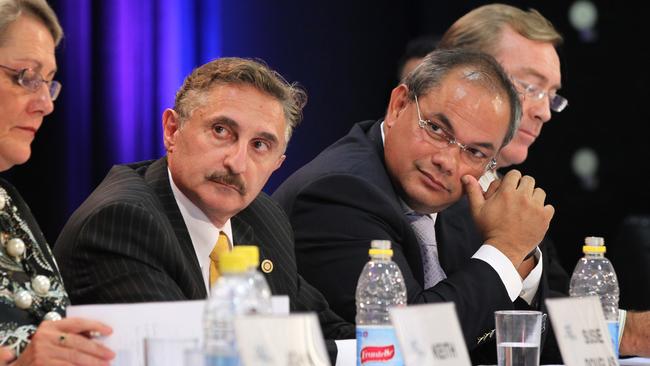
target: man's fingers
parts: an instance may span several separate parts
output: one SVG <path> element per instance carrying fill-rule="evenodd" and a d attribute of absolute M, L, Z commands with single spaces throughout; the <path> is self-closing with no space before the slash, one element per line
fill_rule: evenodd
<path fill-rule="evenodd" d="M 526 175 L 522 177 L 521 176 L 517 189 L 525 194 L 530 195 L 532 195 L 535 187 L 535 179 L 530 176 Z"/>
<path fill-rule="evenodd" d="M 472 213 L 475 214 L 479 212 L 485 201 L 482 190 L 476 178 L 470 175 L 464 175 L 461 179 L 468 197 L 469 205 Z"/>
<path fill-rule="evenodd" d="M 550 221 L 554 215 L 555 211 L 554 207 L 551 205 L 549 204 L 544 206 L 544 211 L 547 216 L 549 223 Z"/>
<path fill-rule="evenodd" d="M 497 179 L 492 182 L 491 183 L 488 188 L 484 195 L 485 198 L 488 199 L 493 196 L 496 191 L 498 190 L 501 185 L 502 181 L 501 179 Z"/>
<path fill-rule="evenodd" d="M 545 201 L 546 195 L 546 193 L 543 189 L 539 188 L 535 188 L 532 195 L 533 201 L 541 205 L 543 205 Z"/>
<path fill-rule="evenodd" d="M 518 187 L 520 179 L 521 179 L 522 175 L 518 170 L 513 169 L 508 172 L 502 179 L 501 188 L 503 189 L 514 190 Z"/>

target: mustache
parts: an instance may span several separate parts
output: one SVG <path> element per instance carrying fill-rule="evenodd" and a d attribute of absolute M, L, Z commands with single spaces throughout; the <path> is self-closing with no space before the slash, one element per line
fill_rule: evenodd
<path fill-rule="evenodd" d="M 245 195 L 247 191 L 245 184 L 242 180 L 240 175 L 236 174 L 232 174 L 227 172 L 214 172 L 207 177 L 208 180 L 218 183 L 230 186 L 236 189 L 241 195 Z"/>

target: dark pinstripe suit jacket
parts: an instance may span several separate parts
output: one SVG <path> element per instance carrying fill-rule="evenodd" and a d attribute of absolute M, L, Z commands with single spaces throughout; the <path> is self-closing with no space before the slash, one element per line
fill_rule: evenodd
<path fill-rule="evenodd" d="M 67 289 L 73 304 L 116 303 L 202 299 L 206 297 L 205 287 L 192 243 L 170 187 L 166 158 L 157 160 L 114 166 L 104 180 L 83 204 L 72 215 L 57 240 L 54 251 Z M 260 260 L 269 259 L 274 263 L 274 270 L 265 276 L 273 293 L 289 295 L 291 311 L 317 311 L 326 339 L 354 338 L 354 325 L 345 322 L 330 310 L 322 295 L 297 274 L 293 233 L 287 218 L 282 209 L 265 194 L 261 192 L 251 205 L 231 219 L 234 242 L 260 245 Z"/>

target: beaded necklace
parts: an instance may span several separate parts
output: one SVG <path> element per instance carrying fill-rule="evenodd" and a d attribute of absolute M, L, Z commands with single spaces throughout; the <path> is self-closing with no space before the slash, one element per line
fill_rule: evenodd
<path fill-rule="evenodd" d="M 42 320 L 59 320 L 64 313 L 69 301 L 56 270 L 47 259 L 46 255 L 53 259 L 52 254 L 46 244 L 42 248 L 37 242 L 27 223 L 20 217 L 19 209 L 5 189 L 0 185 L 0 305 L 17 308 L 28 313 L 33 324 L 20 324 L 13 322 L 6 322 L 0 323 L 0 344 L 9 346 L 19 353 L 28 344 L 28 338 Z"/>

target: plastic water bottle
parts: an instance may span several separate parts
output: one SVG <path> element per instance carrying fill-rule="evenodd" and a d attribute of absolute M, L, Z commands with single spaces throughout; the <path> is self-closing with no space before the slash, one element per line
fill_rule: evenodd
<path fill-rule="evenodd" d="M 234 329 L 234 319 L 236 315 L 246 314 L 250 301 L 251 287 L 247 279 L 247 266 L 244 254 L 235 251 L 221 254 L 219 260 L 219 269 L 220 277 L 212 288 L 206 304 L 204 315 L 205 353 L 205 366 L 240 366 L 238 349 Z"/>
<path fill-rule="evenodd" d="M 389 315 L 389 308 L 396 306 L 407 306 L 406 289 L 402 274 L 396 263 L 392 261 L 393 252 L 390 241 L 372 240 L 369 252 L 370 260 L 365 266 L 359 278 L 356 291 L 356 308 L 357 366 L 372 366 L 376 365 L 389 366 L 402 366 L 404 362 L 399 348 L 394 328 L 391 323 Z"/>
<path fill-rule="evenodd" d="M 233 251 L 243 253 L 245 257 L 247 267 L 246 274 L 247 280 L 251 288 L 251 296 L 253 296 L 248 311 L 251 314 L 272 314 L 271 292 L 268 284 L 263 274 L 258 270 L 259 266 L 259 247 L 252 245 L 238 245 L 233 247 Z"/>
<path fill-rule="evenodd" d="M 618 316 L 619 288 L 616 274 L 611 263 L 604 255 L 606 248 L 604 244 L 604 239 L 600 237 L 586 237 L 583 249 L 585 256 L 578 261 L 570 281 L 570 296 L 598 296 L 600 300 L 608 327 L 615 353 L 618 357 L 618 347 L 619 329 Z"/>

